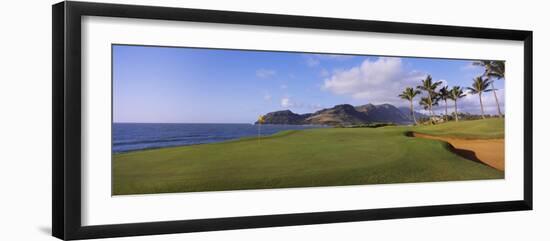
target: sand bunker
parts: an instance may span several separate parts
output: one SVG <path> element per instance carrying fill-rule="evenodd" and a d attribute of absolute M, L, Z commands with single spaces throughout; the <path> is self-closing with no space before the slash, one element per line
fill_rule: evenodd
<path fill-rule="evenodd" d="M 462 139 L 447 137 L 435 136 L 418 133 L 412 133 L 413 136 L 422 138 L 438 140 L 444 141 L 450 144 L 454 148 L 453 152 L 465 158 L 472 160 L 481 162 L 499 170 L 504 171 L 504 139 Z"/>

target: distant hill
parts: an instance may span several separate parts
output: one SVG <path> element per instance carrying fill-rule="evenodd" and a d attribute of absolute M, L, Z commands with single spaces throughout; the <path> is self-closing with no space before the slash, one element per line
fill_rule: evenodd
<path fill-rule="evenodd" d="M 362 124 L 366 122 L 367 118 L 366 114 L 362 112 L 356 110 L 356 108 L 351 105 L 347 104 L 343 104 L 341 105 L 337 105 L 332 108 L 324 109 L 316 112 L 304 120 L 305 124 L 312 124 L 335 125 L 353 125 Z"/>
<path fill-rule="evenodd" d="M 389 104 L 383 104 L 379 105 L 369 104 L 358 106 L 354 106 L 347 104 L 342 104 L 329 108 L 323 109 L 313 113 L 301 114 L 296 114 L 289 110 L 276 111 L 268 113 L 264 116 L 265 124 L 289 124 L 293 125 L 306 124 L 331 125 L 355 125 L 375 123 L 384 123 L 407 124 L 413 123 L 409 113 L 409 109 L 398 108 Z M 425 115 L 417 113 L 417 119 Z"/>
<path fill-rule="evenodd" d="M 389 104 L 376 105 L 370 104 L 354 107 L 359 111 L 365 113 L 367 117 L 367 122 L 389 122 L 398 124 L 402 124 L 411 122 L 411 121 L 407 114 L 404 113 L 400 110 L 394 106 Z"/>
<path fill-rule="evenodd" d="M 282 110 L 284 111 L 279 111 L 267 113 L 268 114 L 264 115 L 264 119 L 266 124 L 289 124 L 298 125 L 305 124 L 304 121 L 306 117 L 307 116 L 303 115 L 296 114 L 289 110 Z"/>

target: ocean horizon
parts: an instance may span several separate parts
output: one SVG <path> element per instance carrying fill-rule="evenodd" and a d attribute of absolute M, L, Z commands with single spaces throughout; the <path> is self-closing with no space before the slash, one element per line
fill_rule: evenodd
<path fill-rule="evenodd" d="M 213 143 L 249 137 L 258 135 L 258 126 L 250 123 L 148 123 L 126 122 L 117 122 L 112 124 L 112 153 L 121 153 L 140 150 L 179 146 Z M 326 128 L 326 126 L 316 125 L 271 125 L 261 125 L 261 135 L 271 135 L 281 131 L 290 130 L 298 130 L 316 128 Z"/>

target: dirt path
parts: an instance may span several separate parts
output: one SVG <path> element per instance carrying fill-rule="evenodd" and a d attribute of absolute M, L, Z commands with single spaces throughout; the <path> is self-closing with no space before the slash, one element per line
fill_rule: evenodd
<path fill-rule="evenodd" d="M 504 139 L 461 139 L 446 137 L 435 136 L 417 133 L 412 133 L 413 136 L 428 139 L 441 140 L 447 142 L 453 146 L 455 153 L 468 159 L 481 162 L 486 164 L 499 170 L 504 171 Z"/>

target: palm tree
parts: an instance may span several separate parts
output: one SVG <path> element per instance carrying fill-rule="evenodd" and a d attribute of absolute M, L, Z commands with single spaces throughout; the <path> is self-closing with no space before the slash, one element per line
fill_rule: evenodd
<path fill-rule="evenodd" d="M 401 98 L 409 101 L 410 103 L 410 112 L 415 125 L 417 125 L 418 124 L 415 117 L 413 104 L 413 100 L 416 95 L 420 94 L 420 90 L 416 90 L 410 87 L 407 87 L 402 93 L 398 95 Z"/>
<path fill-rule="evenodd" d="M 473 64 L 477 66 L 481 66 L 485 68 L 484 76 L 490 79 L 492 78 L 496 78 L 498 80 L 504 78 L 505 74 L 505 65 L 504 61 L 497 61 L 481 60 L 473 63 Z M 491 89 L 493 90 L 493 94 L 495 99 L 499 116 L 501 117 L 503 116 L 501 112 L 499 102 L 496 94 L 496 90 L 493 85 L 493 82 L 491 82 Z"/>
<path fill-rule="evenodd" d="M 438 95 L 439 99 L 440 99 L 444 100 L 445 106 L 445 121 L 449 120 L 448 119 L 448 112 L 447 99 L 449 99 L 450 95 L 450 93 L 448 87 L 449 86 L 443 86 L 439 91 Z"/>
<path fill-rule="evenodd" d="M 434 119 L 433 118 L 433 113 L 432 108 L 437 101 L 437 95 L 435 91 L 435 89 L 443 82 L 439 81 L 434 83 L 431 76 L 429 75 L 425 78 L 427 79 L 422 80 L 422 85 L 417 86 L 417 89 L 427 92 L 428 96 L 429 97 L 426 97 L 427 106 L 430 116 L 430 120 Z"/>
<path fill-rule="evenodd" d="M 430 116 L 430 123 L 433 124 L 433 120 L 432 113 L 428 110 L 432 107 L 429 106 L 436 106 L 439 104 L 436 102 L 430 102 L 430 99 L 427 97 L 421 97 L 420 102 L 419 100 L 419 105 L 423 107 L 423 109 L 428 111 L 428 113 Z"/>
<path fill-rule="evenodd" d="M 478 94 L 479 96 L 480 105 L 481 109 L 481 115 L 483 119 L 485 119 L 483 103 L 482 102 L 482 93 L 492 91 L 492 89 L 489 89 L 489 85 L 490 86 L 492 81 L 487 78 L 483 78 L 483 76 L 479 76 L 475 78 L 474 77 L 472 87 L 468 87 L 468 91 L 469 90 L 471 94 Z"/>
<path fill-rule="evenodd" d="M 422 106 L 424 110 L 429 110 L 429 101 L 427 97 L 421 97 L 420 102 L 419 100 L 419 105 L 421 105 Z"/>
<path fill-rule="evenodd" d="M 462 87 L 458 86 L 455 86 L 450 90 L 449 95 L 449 99 L 453 100 L 454 102 L 454 106 L 455 112 L 454 110 L 455 121 L 458 122 L 458 117 L 457 102 L 459 99 L 466 96 L 463 91 Z"/>

